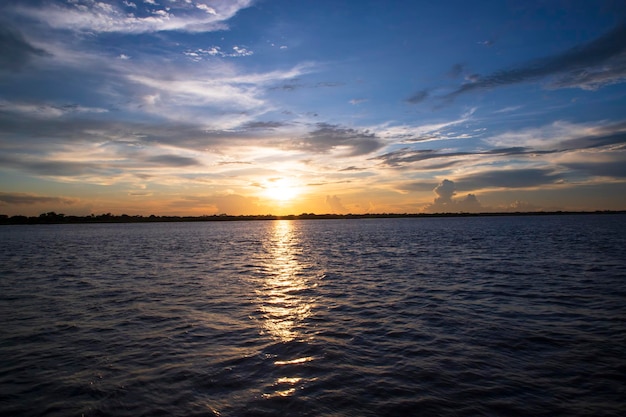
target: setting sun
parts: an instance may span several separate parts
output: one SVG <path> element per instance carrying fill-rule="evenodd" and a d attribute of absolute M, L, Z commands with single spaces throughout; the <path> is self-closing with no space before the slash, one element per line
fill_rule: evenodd
<path fill-rule="evenodd" d="M 301 188 L 296 183 L 296 182 L 288 178 L 273 178 L 267 180 L 264 185 L 263 195 L 268 198 L 278 202 L 287 202 L 292 200 L 298 196 L 301 192 Z"/>

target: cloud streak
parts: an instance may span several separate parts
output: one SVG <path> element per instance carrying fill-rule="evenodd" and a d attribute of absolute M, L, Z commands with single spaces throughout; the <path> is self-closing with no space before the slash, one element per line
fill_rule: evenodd
<path fill-rule="evenodd" d="M 12 10 L 19 14 L 46 23 L 56 29 L 66 29 L 84 32 L 112 32 L 138 34 L 165 31 L 200 32 L 223 30 L 228 28 L 225 22 L 231 18 L 240 10 L 248 7 L 252 4 L 252 0 L 221 0 L 213 1 L 210 6 L 202 2 L 168 2 L 166 6 L 151 2 L 141 8 L 135 3 L 126 2 L 121 4 L 116 1 L 101 1 L 78 0 L 62 4 L 49 4 L 37 7 L 30 7 L 20 4 Z"/>
<path fill-rule="evenodd" d="M 30 44 L 19 31 L 9 26 L 2 25 L 0 21 L 0 72 L 4 71 L 15 72 L 23 70 L 34 58 L 50 55 L 44 50 L 36 47 Z"/>
<path fill-rule="evenodd" d="M 550 88 L 576 87 L 586 89 L 595 89 L 611 84 L 626 80 L 626 24 L 621 24 L 593 41 L 573 48 L 560 54 L 531 61 L 514 68 L 500 70 L 494 73 L 483 76 L 477 76 L 473 82 L 466 83 L 443 98 L 453 99 L 460 95 L 479 90 L 496 88 L 536 80 L 550 76 L 556 76 L 555 80 L 549 84 Z"/>
<path fill-rule="evenodd" d="M 73 205 L 77 203 L 77 200 L 72 198 L 60 197 L 44 196 L 26 193 L 14 193 L 0 192 L 0 202 L 7 204 L 22 205 L 49 204 L 54 204 Z"/>

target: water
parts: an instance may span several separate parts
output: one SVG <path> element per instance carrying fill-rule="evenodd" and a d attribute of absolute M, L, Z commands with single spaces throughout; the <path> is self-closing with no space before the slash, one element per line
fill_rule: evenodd
<path fill-rule="evenodd" d="M 626 416 L 626 215 L 612 215 L 180 223 L 0 226 L 0 414 L 8 416 L 549 416 Z"/>

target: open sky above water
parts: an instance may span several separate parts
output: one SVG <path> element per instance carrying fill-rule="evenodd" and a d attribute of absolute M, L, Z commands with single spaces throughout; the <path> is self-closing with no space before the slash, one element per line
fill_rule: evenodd
<path fill-rule="evenodd" d="M 69 214 L 103 213 L 200 215 L 221 213 L 246 214 L 559 210 L 626 209 L 626 3 L 619 1 L 537 1 L 511 2 L 417 1 L 145 0 L 125 1 L 65 0 L 4 1 L 0 10 L 0 213 L 33 215 L 52 210 Z"/>

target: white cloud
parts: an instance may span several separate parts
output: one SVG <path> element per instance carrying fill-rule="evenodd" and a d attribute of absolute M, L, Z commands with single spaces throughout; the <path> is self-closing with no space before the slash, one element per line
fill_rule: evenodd
<path fill-rule="evenodd" d="M 522 108 L 524 106 L 519 105 L 517 106 L 511 106 L 505 107 L 495 111 L 493 112 L 498 114 L 501 113 L 508 113 L 513 112 Z"/>
<path fill-rule="evenodd" d="M 174 6 L 152 10 L 153 16 L 138 16 L 134 14 L 128 14 L 126 10 L 106 3 L 89 1 L 76 1 L 71 6 L 49 5 L 34 7 L 19 5 L 14 10 L 21 14 L 41 21 L 56 29 L 67 29 L 88 32 L 107 32 L 140 33 L 163 31 L 203 32 L 208 31 L 222 30 L 227 28 L 225 22 L 232 17 L 240 10 L 250 6 L 253 0 L 222 0 L 214 2 L 213 7 L 202 4 L 195 5 L 178 3 Z M 136 3 L 124 2 L 126 7 L 136 8 Z M 151 0 L 144 1 L 156 7 L 161 7 L 155 2 Z"/>
<path fill-rule="evenodd" d="M 506 132 L 485 139 L 485 142 L 491 145 L 499 147 L 532 147 L 538 149 L 542 149 L 551 148 L 565 141 L 587 136 L 596 136 L 604 133 L 603 128 L 607 123 L 594 124 L 588 123 L 573 123 L 565 121 L 556 121 L 551 124 L 539 127 Z"/>
<path fill-rule="evenodd" d="M 196 7 L 199 9 L 204 11 L 209 14 L 213 15 L 217 15 L 217 12 L 211 7 L 205 4 L 196 4 Z"/>
<path fill-rule="evenodd" d="M 240 57 L 253 55 L 255 53 L 253 51 L 247 48 L 238 46 L 234 46 L 232 49 L 233 52 L 225 52 L 218 46 L 213 46 L 205 49 L 201 48 L 191 51 L 186 51 L 182 53 L 187 56 L 191 59 L 196 62 L 203 60 L 206 56 L 215 57 Z"/>
<path fill-rule="evenodd" d="M 411 141 L 411 140 L 418 141 L 444 140 L 459 137 L 456 135 L 445 135 L 441 133 L 451 127 L 469 121 L 476 108 L 473 108 L 466 112 L 458 119 L 446 122 L 418 125 L 391 125 L 391 123 L 387 123 L 377 126 L 368 128 L 382 138 L 391 140 L 396 139 Z"/>

